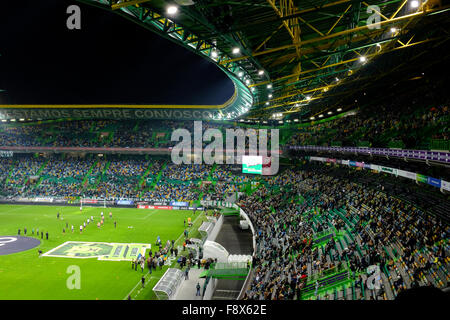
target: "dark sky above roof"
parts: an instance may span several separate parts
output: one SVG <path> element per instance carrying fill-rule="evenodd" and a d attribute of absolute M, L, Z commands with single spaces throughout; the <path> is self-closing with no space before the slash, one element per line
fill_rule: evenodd
<path fill-rule="evenodd" d="M 9 1 L 0 5 L 0 104 L 222 104 L 230 98 L 234 91 L 233 84 L 225 74 L 213 64 L 180 46 L 153 33 L 114 13 L 74 1 L 61 0 L 55 1 L 25 1 Z M 67 15 L 66 8 L 73 3 L 81 7 L 81 30 L 68 30 L 66 26 Z"/>

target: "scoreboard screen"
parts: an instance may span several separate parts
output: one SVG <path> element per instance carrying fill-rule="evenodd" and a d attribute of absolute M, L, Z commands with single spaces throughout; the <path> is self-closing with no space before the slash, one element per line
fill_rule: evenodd
<path fill-rule="evenodd" d="M 253 174 L 257 174 L 262 175 L 263 160 L 263 156 L 243 156 L 242 161 L 242 165 L 243 173 Z"/>

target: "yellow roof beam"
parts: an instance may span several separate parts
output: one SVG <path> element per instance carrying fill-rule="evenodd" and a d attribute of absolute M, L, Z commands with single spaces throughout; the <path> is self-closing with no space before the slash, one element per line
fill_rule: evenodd
<path fill-rule="evenodd" d="M 298 42 L 297 44 L 290 44 L 254 53 L 252 57 L 254 57 L 269 54 L 280 51 L 294 48 L 309 44 L 334 38 L 340 36 L 349 34 L 361 31 L 366 30 L 371 27 L 375 27 L 378 25 L 385 25 L 408 19 L 412 19 L 417 18 L 426 14 L 445 10 L 450 8 L 450 5 L 444 7 L 432 10 L 426 12 L 420 11 L 399 17 L 390 19 L 378 22 L 370 25 L 357 27 L 350 29 L 345 30 L 320 37 L 315 38 Z M 225 64 L 228 63 L 247 59 L 251 57 L 251 56 L 242 56 L 235 58 L 231 59 L 222 61 L 221 64 Z M 375 31 L 378 29 L 374 29 Z"/>

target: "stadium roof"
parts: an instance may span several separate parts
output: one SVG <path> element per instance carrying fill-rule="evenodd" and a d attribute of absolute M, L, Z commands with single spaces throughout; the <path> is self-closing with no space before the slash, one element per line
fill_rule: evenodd
<path fill-rule="evenodd" d="M 320 0 L 310 1 L 288 0 L 242 0 L 238 1 L 216 0 L 78 0 L 84 3 L 92 4 L 115 12 L 170 40 L 174 41 L 214 62 L 228 74 L 240 89 L 240 95 L 245 101 L 245 105 L 234 104 L 232 118 L 269 118 L 275 113 L 281 113 L 285 116 L 304 117 L 325 112 L 337 103 L 336 95 L 349 95 L 362 88 L 367 88 L 394 70 L 400 71 L 415 55 L 410 53 L 413 48 L 427 50 L 448 40 L 448 15 L 450 6 L 438 4 L 434 1 L 390 0 Z M 168 6 L 177 6 L 176 13 L 168 13 Z M 389 63 L 379 62 L 384 55 L 389 55 Z M 248 92 L 252 92 L 253 98 L 247 98 Z M 225 114 L 218 113 L 219 117 L 227 118 Z M 377 62 L 376 68 L 369 67 Z"/>

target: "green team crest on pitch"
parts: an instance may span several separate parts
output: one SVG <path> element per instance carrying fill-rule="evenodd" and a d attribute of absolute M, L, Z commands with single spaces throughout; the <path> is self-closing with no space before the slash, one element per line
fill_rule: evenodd
<path fill-rule="evenodd" d="M 147 249 L 151 248 L 151 244 L 137 244 L 115 243 L 93 242 L 87 242 L 69 241 L 43 254 L 43 256 L 50 257 L 81 258 L 96 258 L 100 260 L 125 261 L 130 261 L 135 259 L 140 254 L 144 256 Z"/>

